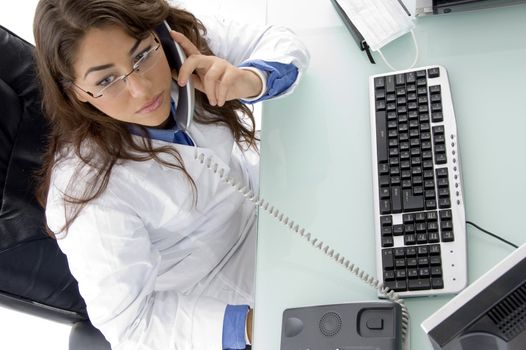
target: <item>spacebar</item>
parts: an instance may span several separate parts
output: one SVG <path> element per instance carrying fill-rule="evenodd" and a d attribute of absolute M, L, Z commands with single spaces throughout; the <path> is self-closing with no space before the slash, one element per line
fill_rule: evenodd
<path fill-rule="evenodd" d="M 416 211 L 423 210 L 424 208 L 424 197 L 421 195 L 416 196 L 412 194 L 412 190 L 410 189 L 405 189 L 407 190 L 403 190 L 403 201 L 402 206 L 403 204 L 404 211 Z"/>

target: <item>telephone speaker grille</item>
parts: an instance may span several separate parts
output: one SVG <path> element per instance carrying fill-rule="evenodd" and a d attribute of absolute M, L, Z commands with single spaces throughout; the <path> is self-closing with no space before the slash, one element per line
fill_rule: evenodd
<path fill-rule="evenodd" d="M 319 325 L 321 333 L 326 336 L 329 337 L 336 335 L 341 330 L 342 322 L 341 317 L 337 313 L 333 312 L 329 312 L 324 314 L 321 319 Z"/>

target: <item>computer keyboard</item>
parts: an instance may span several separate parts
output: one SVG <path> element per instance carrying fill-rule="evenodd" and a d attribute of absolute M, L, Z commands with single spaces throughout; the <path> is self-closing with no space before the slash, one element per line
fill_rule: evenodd
<path fill-rule="evenodd" d="M 397 292 L 403 297 L 456 293 L 465 287 L 467 281 L 466 229 L 456 122 L 446 68 L 439 66 L 430 66 L 371 76 L 369 80 L 372 147 L 376 253 L 378 278 L 384 285 Z"/>

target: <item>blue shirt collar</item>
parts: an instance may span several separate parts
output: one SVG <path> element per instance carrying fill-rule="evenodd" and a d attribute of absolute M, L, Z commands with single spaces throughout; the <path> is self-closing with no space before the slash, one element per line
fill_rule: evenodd
<path fill-rule="evenodd" d="M 163 141 L 173 143 L 193 146 L 194 144 L 188 135 L 181 129 L 177 125 L 175 118 L 175 112 L 176 106 L 172 97 L 170 102 L 171 106 L 170 119 L 168 126 L 162 129 L 157 128 L 145 127 L 149 138 Z M 130 132 L 135 135 L 142 135 L 138 126 L 134 125 L 130 125 Z"/>

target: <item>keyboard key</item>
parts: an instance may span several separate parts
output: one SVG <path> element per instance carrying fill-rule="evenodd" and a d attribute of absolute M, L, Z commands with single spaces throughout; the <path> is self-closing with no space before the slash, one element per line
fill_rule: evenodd
<path fill-rule="evenodd" d="M 436 123 L 437 122 L 442 122 L 443 120 L 443 116 L 442 112 L 434 112 L 431 114 L 431 118 L 432 122 Z"/>
<path fill-rule="evenodd" d="M 388 281 L 396 279 L 395 278 L 395 272 L 391 270 L 392 271 L 384 271 L 384 281 Z"/>
<path fill-rule="evenodd" d="M 404 244 L 407 245 L 412 245 L 416 244 L 416 235 L 414 234 L 405 234 L 404 237 Z"/>
<path fill-rule="evenodd" d="M 419 277 L 422 278 L 430 277 L 430 273 L 431 275 L 429 268 L 425 267 L 426 268 L 420 268 L 419 271 Z"/>
<path fill-rule="evenodd" d="M 412 194 L 412 190 L 403 190 L 402 196 L 403 206 L 404 210 L 409 211 L 416 211 L 423 210 L 424 208 L 424 200 L 423 196 L 417 196 Z"/>
<path fill-rule="evenodd" d="M 384 270 L 390 270 L 394 268 L 394 260 L 393 253 L 392 249 L 383 249 L 382 252 L 382 265 Z"/>
<path fill-rule="evenodd" d="M 440 245 L 436 244 L 434 245 L 430 245 L 429 248 L 429 254 L 432 255 L 439 255 L 440 253 Z"/>
<path fill-rule="evenodd" d="M 394 254 L 395 258 L 405 257 L 405 248 L 395 248 L 394 250 Z"/>
<path fill-rule="evenodd" d="M 426 200 L 426 209 L 428 210 L 432 210 L 437 208 L 437 204 L 435 199 L 430 199 L 432 200 Z"/>
<path fill-rule="evenodd" d="M 438 256 L 431 256 L 430 259 L 430 265 L 433 266 L 440 266 L 441 264 L 441 257 L 437 255 Z"/>
<path fill-rule="evenodd" d="M 429 264 L 429 259 L 426 255 L 425 257 L 421 257 L 417 258 L 417 260 L 418 266 L 422 267 L 424 266 L 428 266 Z"/>
<path fill-rule="evenodd" d="M 430 289 L 431 285 L 430 280 L 429 278 L 423 278 L 419 279 L 409 279 L 408 282 L 408 289 L 411 290 L 421 290 Z"/>
<path fill-rule="evenodd" d="M 395 281 L 389 281 L 384 283 L 384 286 L 396 292 L 406 291 L 407 289 L 407 282 L 404 280 L 397 280 Z"/>
<path fill-rule="evenodd" d="M 447 158 L 446 153 L 435 153 L 435 163 L 438 164 L 443 164 L 447 163 Z"/>
<path fill-rule="evenodd" d="M 416 258 L 412 257 L 413 258 L 407 258 L 406 263 L 407 263 L 407 267 L 413 268 L 418 266 L 418 262 Z"/>
<path fill-rule="evenodd" d="M 454 235 L 452 231 L 442 231 L 441 237 L 443 242 L 450 242 L 454 241 Z"/>
<path fill-rule="evenodd" d="M 439 188 L 438 192 L 438 196 L 441 197 L 449 197 L 449 188 L 447 187 L 443 187 L 445 188 Z"/>
<path fill-rule="evenodd" d="M 430 78 L 436 78 L 440 76 L 440 72 L 439 68 L 431 68 L 427 70 L 428 76 Z"/>
<path fill-rule="evenodd" d="M 380 213 L 383 214 L 389 214 L 391 213 L 391 209 L 390 200 L 380 200 Z"/>
<path fill-rule="evenodd" d="M 391 226 L 392 224 L 392 216 L 388 215 L 390 216 L 384 216 L 380 217 L 380 220 L 381 226 Z"/>
<path fill-rule="evenodd" d="M 395 77 L 395 82 L 397 86 L 401 85 L 405 85 L 406 81 L 405 76 L 405 74 L 396 74 Z"/>
<path fill-rule="evenodd" d="M 407 275 L 409 279 L 416 278 L 418 277 L 418 269 L 416 268 L 408 268 L 407 271 Z"/>
<path fill-rule="evenodd" d="M 395 236 L 399 236 L 404 234 L 404 225 L 402 224 L 398 224 L 393 226 L 393 235 Z"/>
<path fill-rule="evenodd" d="M 442 230 L 451 230 L 453 229 L 453 225 L 451 220 L 443 220 L 440 222 L 440 226 Z"/>
<path fill-rule="evenodd" d="M 381 228 L 381 232 L 382 236 L 392 236 L 392 227 L 390 226 L 385 226 Z"/>
<path fill-rule="evenodd" d="M 451 203 L 449 198 L 439 198 L 439 200 L 438 204 L 440 209 L 449 208 L 451 207 Z"/>
<path fill-rule="evenodd" d="M 376 115 L 377 141 L 377 154 L 378 162 L 383 162 L 388 160 L 387 153 L 387 126 L 386 115 L 385 111 L 377 111 Z"/>
<path fill-rule="evenodd" d="M 432 232 L 428 234 L 428 242 L 431 243 L 438 243 L 439 241 L 439 236 L 438 232 Z"/>
<path fill-rule="evenodd" d="M 450 210 L 442 210 L 439 212 L 439 216 L 441 220 L 452 219 L 452 211 Z"/>
<path fill-rule="evenodd" d="M 414 224 L 406 224 L 404 228 L 405 233 L 409 234 L 413 234 L 416 233 L 415 226 Z"/>
<path fill-rule="evenodd" d="M 430 222 L 437 221 L 437 218 L 438 216 L 436 211 L 431 211 L 426 213 L 427 221 Z"/>
<path fill-rule="evenodd" d="M 391 198 L 392 208 L 391 208 L 393 213 L 400 213 L 402 210 L 402 199 L 401 188 L 398 186 L 392 186 L 391 189 Z M 394 185 L 394 181 L 392 181 L 393 183 Z"/>
<path fill-rule="evenodd" d="M 441 88 L 440 85 L 432 85 L 434 86 L 429 86 L 429 91 L 431 95 L 438 94 L 442 93 L 441 92 Z"/>
<path fill-rule="evenodd" d="M 426 232 L 426 227 L 427 227 L 425 222 L 420 222 L 415 225 L 416 232 L 423 233 L 421 232 Z"/>
<path fill-rule="evenodd" d="M 433 289 L 442 289 L 444 288 L 443 279 L 441 278 L 432 278 L 431 280 L 431 284 Z"/>
<path fill-rule="evenodd" d="M 375 88 L 384 88 L 385 86 L 385 78 L 383 77 L 378 77 L 374 78 L 374 84 Z"/>
<path fill-rule="evenodd" d="M 382 247 L 390 247 L 394 246 L 394 240 L 392 236 L 385 236 L 383 237 L 382 238 Z"/>
<path fill-rule="evenodd" d="M 442 276 L 442 270 L 440 266 L 435 266 L 431 267 L 431 276 L 435 277 L 440 276 Z"/>
<path fill-rule="evenodd" d="M 430 232 L 437 232 L 438 230 L 438 223 L 436 221 L 432 222 L 428 221 L 430 220 L 428 219 L 427 227 L 427 231 Z"/>
<path fill-rule="evenodd" d="M 395 259 L 395 268 L 399 269 L 400 268 L 405 268 L 406 266 L 406 260 L 404 259 Z"/>
<path fill-rule="evenodd" d="M 406 250 L 406 256 L 409 257 L 415 257 L 417 253 L 417 251 L 415 247 L 407 247 Z M 415 259 L 415 263 L 416 265 L 416 261 Z"/>
<path fill-rule="evenodd" d="M 429 254 L 429 250 L 428 246 L 424 245 L 422 246 L 418 246 L 417 248 L 417 252 L 419 256 L 426 256 Z"/>
<path fill-rule="evenodd" d="M 416 73 L 414 72 L 410 72 L 406 73 L 406 83 L 409 84 L 414 83 L 416 80 Z"/>
<path fill-rule="evenodd" d="M 413 223 L 414 221 L 414 214 L 403 214 L 402 219 L 403 217 L 403 223 L 406 224 Z"/>
<path fill-rule="evenodd" d="M 404 281 L 407 277 L 407 273 L 405 269 L 397 269 L 395 272 L 395 278 L 399 280 L 403 279 Z"/>
<path fill-rule="evenodd" d="M 385 82 L 386 92 L 394 92 L 395 90 L 395 81 L 394 76 L 391 75 L 386 77 Z"/>
<path fill-rule="evenodd" d="M 418 222 L 425 222 L 426 220 L 426 214 L 421 212 L 422 213 L 416 213 L 415 216 L 415 221 Z"/>

